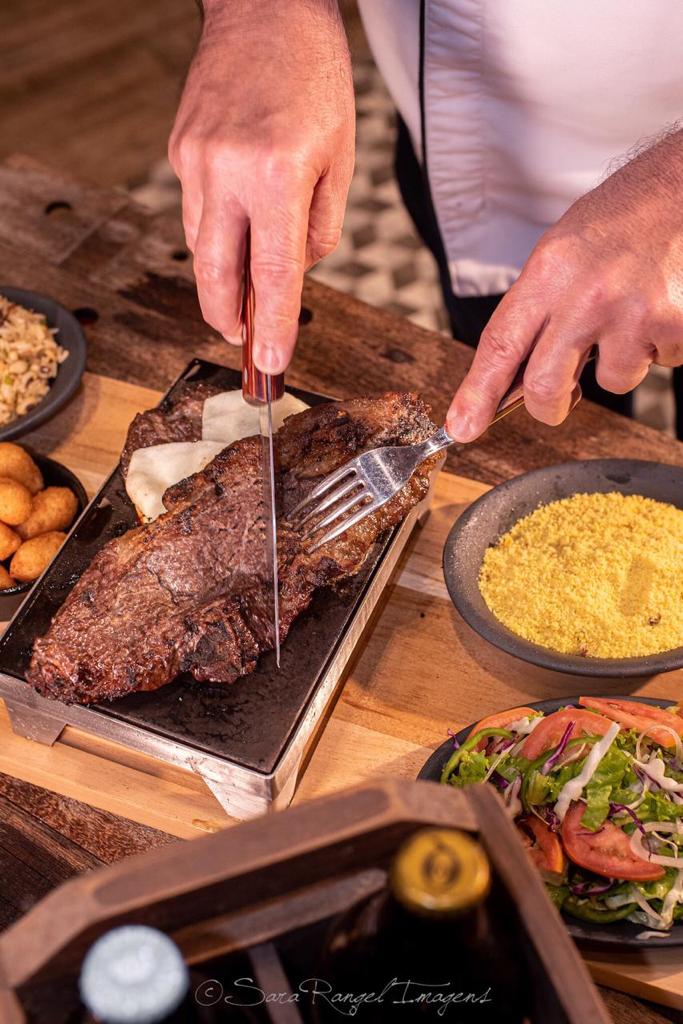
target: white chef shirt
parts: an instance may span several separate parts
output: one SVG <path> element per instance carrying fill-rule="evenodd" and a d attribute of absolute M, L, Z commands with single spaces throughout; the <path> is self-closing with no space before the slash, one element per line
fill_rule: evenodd
<path fill-rule="evenodd" d="M 595 186 L 637 145 L 656 136 L 683 116 L 683 0 L 425 0 L 421 35 L 421 0 L 358 0 L 364 24 L 376 60 L 411 135 L 418 157 L 424 159 L 455 293 L 464 296 L 503 293 L 515 279 L 539 236 L 581 195 Z"/>

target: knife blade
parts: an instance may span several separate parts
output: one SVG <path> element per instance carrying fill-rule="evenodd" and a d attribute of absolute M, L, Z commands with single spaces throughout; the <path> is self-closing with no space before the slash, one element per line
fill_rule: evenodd
<path fill-rule="evenodd" d="M 272 408 L 272 378 L 267 374 L 266 381 L 267 400 L 259 408 L 259 418 L 262 446 L 265 523 L 266 551 L 266 563 L 273 590 L 273 618 L 276 664 L 280 668 L 279 592 L 279 582 L 277 548 L 277 498 L 275 486 L 275 469 Z"/>
<path fill-rule="evenodd" d="M 263 485 L 265 577 L 272 588 L 272 618 L 274 647 L 277 667 L 280 668 L 279 584 L 277 545 L 277 502 L 275 456 L 273 436 L 273 405 L 284 393 L 284 374 L 274 376 L 264 373 L 256 368 L 253 362 L 255 296 L 250 269 L 250 239 L 247 233 L 244 269 L 244 293 L 242 315 L 243 335 L 242 358 L 242 389 L 245 401 L 258 406 L 262 456 L 261 465 Z"/>

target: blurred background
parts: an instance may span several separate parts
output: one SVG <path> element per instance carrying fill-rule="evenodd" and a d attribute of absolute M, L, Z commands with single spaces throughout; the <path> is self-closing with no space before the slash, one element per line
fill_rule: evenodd
<path fill-rule="evenodd" d="M 80 177 L 125 189 L 153 210 L 180 209 L 180 189 L 165 157 L 167 140 L 186 71 L 201 25 L 195 0 L 3 0 L 3 33 L 0 39 L 0 159 L 14 152 L 26 153 Z M 420 241 L 401 202 L 393 173 L 394 110 L 366 43 L 354 0 L 341 0 L 354 62 L 357 105 L 357 156 L 341 244 L 335 253 L 310 272 L 318 280 L 429 328 L 448 332 L 433 258 Z M 636 396 L 637 417 L 652 426 L 673 433 L 673 402 L 666 369 L 654 368 Z"/>

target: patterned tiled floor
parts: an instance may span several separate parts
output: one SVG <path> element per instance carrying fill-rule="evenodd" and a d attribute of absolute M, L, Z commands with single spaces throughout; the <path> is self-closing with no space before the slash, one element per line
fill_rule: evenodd
<path fill-rule="evenodd" d="M 364 56 L 356 60 L 354 73 L 357 101 L 357 143 L 356 166 L 348 201 L 341 241 L 338 249 L 310 272 L 311 277 L 377 306 L 406 317 L 422 326 L 448 333 L 448 327 L 433 257 L 422 244 L 402 203 L 393 172 L 395 117 L 391 100 L 372 60 Z M 638 418 L 656 428 L 672 432 L 674 410 L 670 386 L 670 371 L 655 367 L 636 395 L 636 410 Z M 152 167 L 148 182 L 134 190 L 135 197 L 155 209 L 167 209 L 179 205 L 178 184 L 167 162 L 161 161 Z"/>

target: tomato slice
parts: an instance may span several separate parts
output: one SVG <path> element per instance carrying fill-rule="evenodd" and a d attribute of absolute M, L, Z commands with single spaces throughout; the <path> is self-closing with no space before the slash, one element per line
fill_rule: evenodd
<path fill-rule="evenodd" d="M 601 876 L 622 880 L 639 881 L 649 881 L 661 879 L 665 873 L 663 867 L 639 857 L 632 851 L 628 836 L 619 828 L 608 820 L 595 832 L 591 832 L 580 824 L 586 805 L 580 800 L 571 804 L 562 824 L 561 835 L 565 850 L 569 858 L 578 865 Z"/>
<path fill-rule="evenodd" d="M 523 706 L 492 714 L 484 718 L 470 729 L 468 736 L 473 735 L 480 730 L 490 728 L 505 728 L 512 723 L 528 716 L 536 714 L 533 709 Z M 482 740 L 475 749 L 480 750 L 484 749 L 487 741 Z"/>
<path fill-rule="evenodd" d="M 647 735 L 660 745 L 669 748 L 675 748 L 675 738 L 666 730 L 657 727 L 663 724 L 683 738 L 683 718 L 659 708 L 634 701 L 628 701 L 609 698 L 581 697 L 579 702 L 582 706 L 594 709 L 628 729 L 632 728 Z"/>
<path fill-rule="evenodd" d="M 520 751 L 520 755 L 532 761 L 558 746 L 569 724 L 574 723 L 569 738 L 575 738 L 584 735 L 604 735 L 613 723 L 609 719 L 588 710 L 569 708 L 556 711 L 543 719 L 529 735 Z"/>
<path fill-rule="evenodd" d="M 517 824 L 521 837 L 531 859 L 538 869 L 545 880 L 555 885 L 561 884 L 564 879 L 566 868 L 566 858 L 558 835 L 550 830 L 548 826 L 535 815 L 529 815 L 518 820 Z"/>

